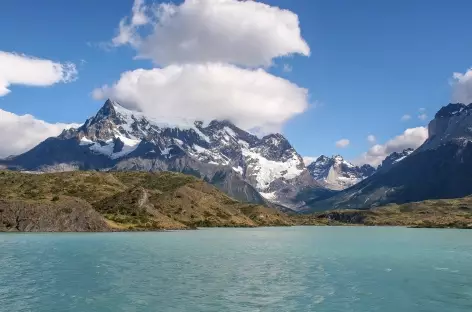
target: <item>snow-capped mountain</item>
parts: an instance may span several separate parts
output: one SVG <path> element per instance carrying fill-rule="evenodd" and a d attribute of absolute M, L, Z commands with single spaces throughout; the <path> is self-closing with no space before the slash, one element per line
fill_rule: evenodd
<path fill-rule="evenodd" d="M 414 151 L 408 150 L 390 155 L 374 174 L 350 188 L 340 192 L 329 198 L 310 202 L 304 209 L 308 211 L 341 208 L 367 208 L 385 205 L 391 203 L 402 203 L 434 199 L 458 198 L 472 194 L 472 105 L 458 104 L 450 104 L 440 109 L 428 126 L 428 139 L 418 148 Z"/>
<path fill-rule="evenodd" d="M 29 151 L 6 161 L 9 167 L 23 170 L 56 171 L 85 169 L 108 170 L 138 170 L 151 171 L 170 170 L 193 174 L 206 179 L 236 198 L 256 202 L 262 202 L 261 194 L 268 201 L 290 207 L 294 207 L 301 204 L 295 198 L 300 190 L 307 187 L 320 187 L 311 177 L 303 162 L 302 158 L 281 134 L 272 134 L 259 138 L 237 127 L 229 121 L 213 121 L 206 125 L 201 122 L 186 122 L 176 127 L 157 121 L 139 112 L 128 110 L 112 100 L 108 100 L 94 117 L 90 118 L 79 128 L 66 130 L 58 137 L 48 139 Z"/>
<path fill-rule="evenodd" d="M 339 155 L 328 157 L 323 155 L 319 157 L 307 167 L 312 177 L 321 183 L 327 188 L 335 190 L 342 190 L 358 183 L 375 172 L 375 168 L 369 165 L 357 166 L 343 159 L 343 157 Z"/>
<path fill-rule="evenodd" d="M 380 169 L 385 170 L 389 168 L 393 165 L 403 160 L 408 156 L 413 153 L 414 150 L 411 148 L 407 148 L 409 149 L 405 149 L 401 152 L 394 152 L 385 158 L 382 162 L 378 169 Z"/>

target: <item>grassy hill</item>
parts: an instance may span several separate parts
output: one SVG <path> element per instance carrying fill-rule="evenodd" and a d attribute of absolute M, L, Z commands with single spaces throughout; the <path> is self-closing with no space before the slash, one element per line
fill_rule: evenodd
<path fill-rule="evenodd" d="M 472 196 L 462 198 L 439 200 L 429 200 L 404 204 L 400 205 L 393 204 L 368 210 L 339 210 L 329 211 L 308 215 L 294 217 L 294 222 L 301 224 L 307 224 L 344 225 L 348 224 L 353 225 L 405 226 L 428 228 L 472 228 Z"/>
<path fill-rule="evenodd" d="M 251 227 L 265 225 L 292 225 L 292 221 L 288 216 L 273 209 L 252 204 L 241 203 L 229 197 L 214 187 L 197 178 L 179 173 L 165 172 L 154 173 L 134 172 L 104 172 L 82 171 L 44 174 L 31 174 L 7 171 L 0 171 L 0 231 L 96 231 L 129 230 L 187 229 L 201 226 L 232 227 Z"/>

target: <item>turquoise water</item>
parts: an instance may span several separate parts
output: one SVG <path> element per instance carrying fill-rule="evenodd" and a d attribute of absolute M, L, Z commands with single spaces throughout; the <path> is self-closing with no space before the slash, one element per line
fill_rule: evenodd
<path fill-rule="evenodd" d="M 56 234 L 0 234 L 0 311 L 114 311 L 278 311 L 366 311 L 396 312 L 419 311 L 437 312 L 472 311 L 472 231 L 392 228 L 340 227 L 295 227 L 291 228 L 222 229 L 160 233 Z"/>

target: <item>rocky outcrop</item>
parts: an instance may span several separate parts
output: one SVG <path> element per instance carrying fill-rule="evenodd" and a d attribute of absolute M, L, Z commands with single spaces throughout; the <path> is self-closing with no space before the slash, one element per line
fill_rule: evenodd
<path fill-rule="evenodd" d="M 313 178 L 327 188 L 334 190 L 341 190 L 356 184 L 374 173 L 376 169 L 369 165 L 357 166 L 343 159 L 343 157 L 339 155 L 329 157 L 322 155 L 313 162 L 307 168 Z"/>
<path fill-rule="evenodd" d="M 90 204 L 83 200 L 75 198 L 58 198 L 53 201 L 39 201 L 35 202 L 19 200 L 0 200 L 0 231 L 15 232 L 97 232 L 111 231 L 112 229 L 101 215 L 90 206 Z"/>
<path fill-rule="evenodd" d="M 390 169 L 393 165 L 401 161 L 411 154 L 415 151 L 411 148 L 407 148 L 409 149 L 406 149 L 401 152 L 394 152 L 385 158 L 379 167 L 378 170 L 386 170 Z"/>

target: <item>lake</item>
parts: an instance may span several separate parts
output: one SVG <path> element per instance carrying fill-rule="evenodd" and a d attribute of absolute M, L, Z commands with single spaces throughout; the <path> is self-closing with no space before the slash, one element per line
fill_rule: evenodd
<path fill-rule="evenodd" d="M 472 311 L 472 231 L 458 230 L 413 229 L 386 227 L 292 227 L 288 228 L 225 229 L 150 233 L 62 234 L 0 234 L 0 311 L 95 311 L 177 311 L 360 311 L 404 312 L 411 311 L 445 312 Z"/>

